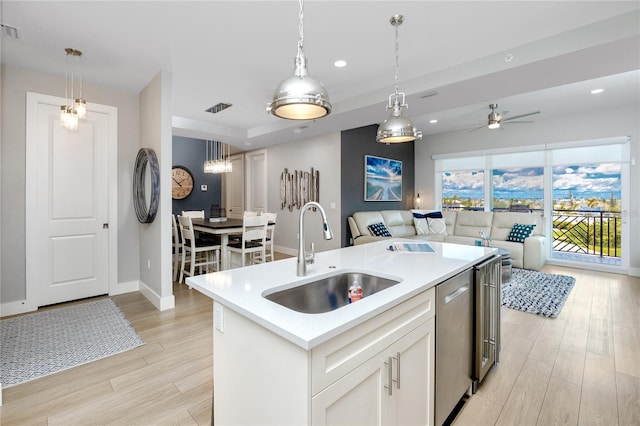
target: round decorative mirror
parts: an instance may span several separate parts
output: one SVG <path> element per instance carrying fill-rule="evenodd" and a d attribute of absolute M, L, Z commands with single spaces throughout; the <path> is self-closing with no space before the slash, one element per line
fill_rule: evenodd
<path fill-rule="evenodd" d="M 139 223 L 151 223 L 155 218 L 159 203 L 159 167 L 157 157 L 153 149 L 147 148 L 141 148 L 138 152 L 135 164 L 133 182 L 133 190 L 134 206 Z"/>

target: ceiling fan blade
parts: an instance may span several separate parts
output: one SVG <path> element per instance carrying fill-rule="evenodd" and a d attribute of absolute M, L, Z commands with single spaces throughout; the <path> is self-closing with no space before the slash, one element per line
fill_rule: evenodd
<path fill-rule="evenodd" d="M 516 119 L 525 117 L 537 114 L 538 114 L 542 111 L 533 111 L 535 112 L 531 112 L 514 116 L 506 118 L 503 119 L 502 122 L 510 121 Z"/>
<path fill-rule="evenodd" d="M 486 126 L 488 125 L 484 124 L 482 125 L 481 125 L 475 128 L 468 130 L 467 133 L 470 133 L 478 130 L 484 128 L 488 127 Z"/>
<path fill-rule="evenodd" d="M 504 122 L 503 120 L 502 124 L 512 124 L 529 123 L 534 123 L 534 121 L 530 120 L 521 120 L 517 121 L 512 121 Z"/>

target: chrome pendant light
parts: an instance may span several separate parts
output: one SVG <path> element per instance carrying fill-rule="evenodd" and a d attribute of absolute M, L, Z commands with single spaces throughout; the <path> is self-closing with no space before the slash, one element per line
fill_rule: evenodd
<path fill-rule="evenodd" d="M 327 92 L 321 82 L 308 75 L 307 62 L 303 48 L 303 0 L 299 0 L 300 9 L 299 16 L 299 35 L 297 55 L 294 60 L 294 71 L 293 75 L 283 80 L 275 90 L 272 102 L 268 104 L 267 111 L 279 118 L 298 120 L 307 120 L 319 118 L 329 115 L 332 109 Z"/>
<path fill-rule="evenodd" d="M 376 138 L 377 142 L 388 144 L 395 143 L 411 142 L 422 138 L 422 132 L 417 130 L 413 125 L 412 121 L 402 115 L 402 108 L 407 108 L 408 106 L 405 102 L 405 94 L 399 91 L 398 65 L 399 57 L 398 27 L 403 23 L 404 17 L 401 15 L 393 15 L 390 20 L 391 25 L 395 27 L 395 92 L 389 96 L 387 110 L 392 110 L 391 115 L 379 126 Z"/>

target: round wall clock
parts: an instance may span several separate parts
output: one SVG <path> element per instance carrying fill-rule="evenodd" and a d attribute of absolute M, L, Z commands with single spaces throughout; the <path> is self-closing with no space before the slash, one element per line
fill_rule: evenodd
<path fill-rule="evenodd" d="M 178 200 L 183 199 L 189 196 L 193 190 L 194 181 L 191 172 L 187 168 L 180 166 L 174 166 L 172 169 L 172 198 Z"/>

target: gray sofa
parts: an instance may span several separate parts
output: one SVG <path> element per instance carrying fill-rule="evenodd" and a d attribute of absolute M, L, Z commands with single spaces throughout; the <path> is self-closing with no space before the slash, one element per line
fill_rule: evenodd
<path fill-rule="evenodd" d="M 444 226 L 437 227 L 433 226 L 429 227 L 425 219 L 418 219 L 414 218 L 413 212 L 424 214 L 431 211 L 425 210 L 385 210 L 379 211 L 356 212 L 348 218 L 353 244 L 357 245 L 382 240 L 389 237 L 378 237 L 373 235 L 369 229 L 370 225 L 383 223 L 392 237 L 408 238 L 471 245 L 475 245 L 477 240 L 481 240 L 481 230 L 490 238 L 490 246 L 510 250 L 514 267 L 535 270 L 540 270 L 545 263 L 546 241 L 544 234 L 542 217 L 536 213 L 471 211 L 442 211 Z M 531 235 L 525 239 L 523 243 L 506 240 L 515 224 L 535 225 Z"/>

